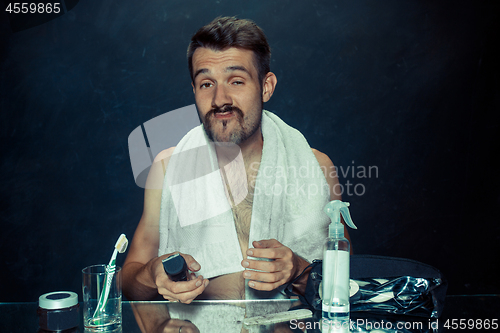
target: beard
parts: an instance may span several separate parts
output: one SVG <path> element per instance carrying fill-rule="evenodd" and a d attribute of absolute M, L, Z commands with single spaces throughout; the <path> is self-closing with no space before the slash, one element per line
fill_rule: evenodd
<path fill-rule="evenodd" d="M 212 108 L 202 119 L 204 129 L 209 139 L 213 142 L 217 142 L 232 143 L 238 145 L 246 140 L 254 134 L 261 125 L 262 115 L 262 106 L 259 112 L 249 112 L 256 115 L 250 119 L 250 115 L 245 118 L 241 109 L 235 106 L 227 105 L 221 108 L 219 107 Z M 232 130 L 229 129 L 228 122 L 230 121 L 234 121 L 234 119 L 215 119 L 215 113 L 231 112 L 235 114 L 237 123 Z M 219 131 L 214 127 L 222 127 Z"/>

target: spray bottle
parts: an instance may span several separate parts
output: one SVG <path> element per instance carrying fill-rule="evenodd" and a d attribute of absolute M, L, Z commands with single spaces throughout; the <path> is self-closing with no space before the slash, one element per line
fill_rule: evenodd
<path fill-rule="evenodd" d="M 340 213 L 347 225 L 354 229 L 357 229 L 351 219 L 348 208 L 349 203 L 335 200 L 328 203 L 325 207 L 324 211 L 330 217 L 331 221 L 329 228 L 329 236 L 326 241 L 324 249 L 323 259 L 322 294 L 322 332 L 349 332 L 349 326 L 350 322 L 349 313 L 350 308 L 349 303 L 349 275 L 350 245 L 348 240 L 344 236 L 344 226 L 341 222 Z"/>

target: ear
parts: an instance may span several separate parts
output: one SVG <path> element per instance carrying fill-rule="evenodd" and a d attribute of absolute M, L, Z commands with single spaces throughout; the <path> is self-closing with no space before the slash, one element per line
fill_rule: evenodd
<path fill-rule="evenodd" d="M 193 91 L 193 95 L 195 92 L 195 87 L 193 82 L 191 82 L 192 87 Z"/>
<path fill-rule="evenodd" d="M 270 72 L 268 72 L 265 77 L 263 82 L 262 97 L 263 102 L 265 102 L 269 101 L 275 89 L 277 82 L 277 78 L 274 73 Z"/>

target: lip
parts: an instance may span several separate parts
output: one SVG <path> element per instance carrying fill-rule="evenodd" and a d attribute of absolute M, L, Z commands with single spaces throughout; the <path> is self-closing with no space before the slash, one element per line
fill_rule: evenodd
<path fill-rule="evenodd" d="M 214 116 L 214 118 L 219 119 L 227 119 L 231 118 L 235 116 L 235 113 L 232 111 L 228 112 L 220 113 L 215 113 Z"/>

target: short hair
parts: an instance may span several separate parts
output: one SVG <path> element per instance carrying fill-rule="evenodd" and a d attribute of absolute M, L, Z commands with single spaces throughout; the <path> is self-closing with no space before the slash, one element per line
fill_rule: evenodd
<path fill-rule="evenodd" d="M 245 19 L 238 19 L 234 17 L 218 17 L 208 24 L 198 30 L 191 40 L 187 53 L 189 69 L 192 81 L 194 81 L 194 77 L 192 60 L 194 52 L 201 47 L 205 47 L 217 51 L 222 51 L 230 47 L 234 47 L 253 51 L 254 55 L 254 62 L 258 72 L 259 81 L 261 85 L 265 76 L 270 70 L 271 49 L 261 28 L 256 25 L 253 21 Z"/>

